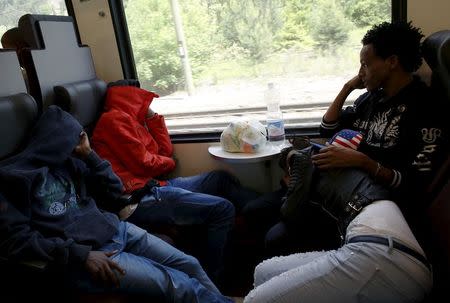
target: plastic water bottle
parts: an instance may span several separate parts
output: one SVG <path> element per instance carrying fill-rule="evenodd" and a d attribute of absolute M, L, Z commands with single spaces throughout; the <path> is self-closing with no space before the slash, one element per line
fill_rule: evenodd
<path fill-rule="evenodd" d="M 285 134 L 284 123 L 282 113 L 280 109 L 280 102 L 281 96 L 280 92 L 274 84 L 275 83 L 268 83 L 268 87 L 264 94 L 264 98 L 267 106 L 266 121 L 268 140 L 272 145 L 279 147 L 283 146 L 285 142 Z"/>

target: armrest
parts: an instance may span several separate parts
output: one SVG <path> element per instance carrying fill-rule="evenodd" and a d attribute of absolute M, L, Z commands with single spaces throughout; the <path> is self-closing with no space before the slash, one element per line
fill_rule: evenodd
<path fill-rule="evenodd" d="M 19 264 L 39 271 L 45 271 L 48 266 L 48 262 L 40 260 L 23 260 L 19 262 Z"/>
<path fill-rule="evenodd" d="M 48 262 L 41 260 L 28 260 L 12 261 L 6 258 L 7 257 L 0 256 L 0 263 L 10 265 L 17 266 L 32 270 L 32 271 L 41 272 L 45 271 L 48 267 Z"/>
<path fill-rule="evenodd" d="M 139 202 L 134 198 L 132 194 L 121 194 L 119 195 L 113 194 L 108 197 L 103 197 L 101 200 L 97 200 L 98 206 L 100 208 L 106 211 L 111 212 L 117 214 L 124 208 L 129 205 L 135 204 Z"/>
<path fill-rule="evenodd" d="M 140 202 L 141 196 L 133 194 L 124 194 L 117 199 L 121 202 L 119 202 L 120 205 L 124 205 L 124 206 L 118 213 L 119 219 L 121 220 L 125 220 L 135 211 L 137 207 Z"/>
<path fill-rule="evenodd" d="M 140 193 L 138 194 L 134 192 L 131 194 L 124 194 L 117 198 L 117 203 L 123 207 L 131 205 L 135 205 L 139 204 L 142 198 L 142 196 Z"/>
<path fill-rule="evenodd" d="M 136 209 L 138 205 L 137 203 L 135 204 L 131 204 L 126 206 L 119 211 L 118 215 L 120 220 L 124 221 L 125 220 L 129 218 L 127 217 L 130 217 Z"/>

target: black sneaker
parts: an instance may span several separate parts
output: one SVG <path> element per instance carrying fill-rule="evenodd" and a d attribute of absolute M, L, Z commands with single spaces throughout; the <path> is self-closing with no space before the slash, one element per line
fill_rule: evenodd
<path fill-rule="evenodd" d="M 294 149 L 297 150 L 302 150 L 310 146 L 311 146 L 310 140 L 308 137 L 302 136 L 299 136 L 289 139 L 289 143 L 292 145 L 281 150 L 280 154 L 279 163 L 278 163 L 280 168 L 282 168 L 287 174 L 287 167 L 286 162 L 287 156 L 290 151 Z"/>
<path fill-rule="evenodd" d="M 309 195 L 310 191 L 313 174 L 313 165 L 310 156 L 310 148 L 307 148 L 300 151 L 294 151 L 289 160 L 289 168 L 288 166 L 289 179 L 287 191 L 285 196 L 283 199 L 283 203 L 281 208 L 281 212 L 286 219 L 294 218 L 297 211 L 302 204 L 309 199 Z"/>

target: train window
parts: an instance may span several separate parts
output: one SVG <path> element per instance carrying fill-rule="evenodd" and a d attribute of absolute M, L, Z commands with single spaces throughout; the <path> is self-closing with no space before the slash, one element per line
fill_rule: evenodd
<path fill-rule="evenodd" d="M 10 28 L 17 27 L 17 23 L 19 19 L 22 15 L 29 14 L 39 14 L 62 15 L 68 15 L 65 0 L 2 0 L 0 3 L 0 37 Z"/>
<path fill-rule="evenodd" d="M 263 93 L 269 82 L 277 84 L 283 95 L 281 105 L 287 128 L 317 127 L 322 115 L 345 81 L 357 73 L 359 66 L 359 54 L 362 36 L 373 24 L 391 20 L 391 0 L 182 0 L 124 0 L 124 7 L 138 76 L 143 87 L 158 93 L 162 97 L 154 101 L 154 110 L 165 115 L 170 134 L 219 132 L 224 129 L 230 121 L 239 117 L 253 118 L 265 123 Z"/>

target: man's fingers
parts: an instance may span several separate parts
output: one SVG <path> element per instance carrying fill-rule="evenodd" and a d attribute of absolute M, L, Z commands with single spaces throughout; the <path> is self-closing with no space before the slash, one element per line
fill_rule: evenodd
<path fill-rule="evenodd" d="M 110 259 L 109 261 L 108 259 L 108 263 L 111 268 L 115 269 L 120 273 L 123 275 L 125 274 L 125 270 L 121 267 L 120 266 L 117 262 L 115 262 Z M 116 250 L 105 252 L 105 255 L 108 257 L 110 257 L 116 254 L 119 250 L 116 249 Z"/>
<path fill-rule="evenodd" d="M 109 259 L 108 262 L 109 266 L 113 269 L 117 270 L 120 274 L 124 275 L 125 274 L 125 270 L 116 262 L 113 261 Z M 109 257 L 110 257 L 118 252 L 118 250 L 113 250 L 115 251 L 105 252 L 105 255 Z"/>
<path fill-rule="evenodd" d="M 118 252 L 118 250 L 113 250 L 115 251 L 104 252 L 107 257 L 110 257 Z"/>
<path fill-rule="evenodd" d="M 98 276 L 101 280 L 102 283 L 106 285 L 108 284 L 108 277 L 105 271 L 105 268 L 103 267 L 101 268 L 100 268 L 98 272 Z"/>
<path fill-rule="evenodd" d="M 108 264 L 110 265 L 105 268 L 105 273 L 107 277 L 108 281 L 110 281 L 115 287 L 119 287 L 120 285 L 119 281 L 117 277 L 114 273 L 111 267 L 111 263 Z M 114 263 L 116 262 L 111 262 Z"/>
<path fill-rule="evenodd" d="M 113 269 L 117 270 L 120 274 L 125 275 L 126 272 L 118 263 L 111 260 L 108 262 L 110 267 Z"/>
<path fill-rule="evenodd" d="M 324 158 L 323 159 L 319 158 L 320 159 L 316 159 L 312 160 L 313 164 L 317 166 L 320 169 L 328 168 L 329 167 L 331 163 L 328 159 Z"/>

